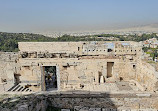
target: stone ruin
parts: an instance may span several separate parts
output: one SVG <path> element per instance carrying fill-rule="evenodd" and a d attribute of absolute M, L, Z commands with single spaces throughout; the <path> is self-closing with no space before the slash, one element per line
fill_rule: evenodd
<path fill-rule="evenodd" d="M 74 92 L 73 94 L 69 92 L 69 93 L 65 94 L 61 92 L 60 93 L 42 94 L 35 94 L 25 95 L 17 97 L 11 98 L 7 98 L 2 101 L 0 101 L 0 111 L 157 111 L 158 107 L 158 102 L 157 95 L 143 94 L 119 94 L 99 93 L 95 93 L 93 92 L 89 93 L 85 92 L 81 94 L 80 95 L 78 91 L 78 94 Z"/>
<path fill-rule="evenodd" d="M 1 92 L 28 92 L 51 91 L 65 91 L 76 90 L 87 91 L 110 92 L 158 92 L 158 72 L 148 63 L 143 61 L 143 57 L 142 44 L 135 42 L 124 42 L 118 41 L 120 42 L 19 42 L 19 53 L 9 52 L 0 52 L 0 88 Z"/>
<path fill-rule="evenodd" d="M 127 41 L 107 42 L 100 42 L 19 42 L 19 52 L 0 52 L 0 93 L 5 94 L 30 94 L 25 97 L 21 96 L 18 98 L 7 98 L 0 102 L 0 111 L 37 111 L 44 111 L 52 106 L 59 108 L 63 111 L 69 111 L 73 109 L 77 111 L 124 111 L 157 111 L 158 107 L 158 73 L 155 67 L 144 61 L 144 54 L 142 50 L 142 46 L 140 43 Z"/>

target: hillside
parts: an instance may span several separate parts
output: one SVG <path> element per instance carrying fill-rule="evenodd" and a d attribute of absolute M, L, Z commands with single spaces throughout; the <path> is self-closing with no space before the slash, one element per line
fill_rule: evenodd
<path fill-rule="evenodd" d="M 47 37 L 42 35 L 37 34 L 25 33 L 12 33 L 0 32 L 0 51 L 17 51 L 18 49 L 18 42 L 23 42 L 27 41 L 27 42 L 31 41 L 29 42 L 33 41 L 31 42 L 47 41 L 52 41 L 52 38 Z"/>
<path fill-rule="evenodd" d="M 93 35 L 85 36 L 76 36 L 64 35 L 60 37 L 56 38 L 52 38 L 42 35 L 38 34 L 26 33 L 12 33 L 0 32 L 0 51 L 6 52 L 13 51 L 11 52 L 18 51 L 18 42 L 45 42 L 62 41 L 117 41 L 137 41 L 137 42 L 149 39 L 150 38 L 156 37 L 158 40 L 158 36 L 157 35 L 153 33 L 154 34 L 144 34 L 140 36 L 134 35 L 122 36 L 124 35 L 108 34 Z"/>

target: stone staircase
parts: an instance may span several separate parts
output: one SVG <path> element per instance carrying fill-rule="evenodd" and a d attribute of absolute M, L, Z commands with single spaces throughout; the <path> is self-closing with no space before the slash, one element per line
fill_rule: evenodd
<path fill-rule="evenodd" d="M 8 92 L 34 92 L 32 90 L 23 86 L 19 84 L 15 85 L 8 90 Z"/>

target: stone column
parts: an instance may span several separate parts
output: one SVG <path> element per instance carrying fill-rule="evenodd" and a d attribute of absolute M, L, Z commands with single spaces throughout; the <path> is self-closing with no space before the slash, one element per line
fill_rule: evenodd
<path fill-rule="evenodd" d="M 60 90 L 60 70 L 58 65 L 57 64 L 56 69 L 57 81 L 57 88 L 59 92 Z"/>

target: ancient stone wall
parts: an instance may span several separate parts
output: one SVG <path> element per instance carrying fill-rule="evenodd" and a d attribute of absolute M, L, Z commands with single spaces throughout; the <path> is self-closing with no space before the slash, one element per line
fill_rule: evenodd
<path fill-rule="evenodd" d="M 11 85 L 13 85 L 15 81 L 14 75 L 17 71 L 18 70 L 17 67 L 18 66 L 17 63 L 18 53 L 14 52 L 0 52 L 0 90 L 5 91 L 3 90 L 7 90 L 10 86 Z"/>
<path fill-rule="evenodd" d="M 142 77 L 141 73 L 147 75 L 146 73 L 142 72 L 141 68 L 146 66 L 140 65 L 142 64 L 141 60 L 142 54 L 141 44 L 134 42 L 44 42 L 46 43 L 40 42 L 28 42 L 30 43 L 23 42 L 19 42 L 19 60 L 18 62 L 21 66 L 19 73 L 21 75 L 20 78 L 21 83 L 33 86 L 36 86 L 31 89 L 37 91 L 41 90 L 41 86 L 44 85 L 41 81 L 41 76 L 45 75 L 42 69 L 46 66 L 54 66 L 58 68 L 58 87 L 61 90 L 80 90 L 78 89 L 90 90 L 94 85 L 98 85 L 106 83 L 112 83 L 122 81 L 128 82 L 133 80 L 139 86 L 145 87 L 144 84 L 145 84 L 149 87 L 156 87 L 156 78 L 153 84 L 148 82 L 147 81 L 156 77 L 156 75 L 152 76 L 145 82 L 142 82 Z M 147 88 L 152 92 L 155 88 Z M 140 86 L 139 82 L 143 83 Z M 154 70 L 150 70 L 150 66 L 149 68 L 150 72 Z M 107 65 L 111 63 L 113 65 Z M 152 72 L 156 74 L 158 73 Z M 29 81 L 28 79 L 29 76 Z"/>
<path fill-rule="evenodd" d="M 149 91 L 158 91 L 157 83 L 158 81 L 158 73 L 155 68 L 148 63 L 147 63 L 143 61 L 139 62 L 138 61 L 138 65 L 139 69 L 137 69 L 136 78 L 136 80 L 145 88 L 141 90 L 143 90 L 146 91 L 144 90 Z"/>
<path fill-rule="evenodd" d="M 135 42 L 44 42 L 46 43 L 40 42 L 28 42 L 30 43 L 23 42 L 19 42 L 19 55 L 16 53 L 1 53 L 1 70 L 0 72 L 1 82 L 8 81 L 6 82 L 12 81 L 12 86 L 14 83 L 29 87 L 34 91 L 41 91 L 43 86 L 45 85 L 42 80 L 42 77 L 45 76 L 43 68 L 47 66 L 54 66 L 57 68 L 58 72 L 57 76 L 58 90 L 88 90 L 94 91 L 93 87 L 101 85 L 108 83 L 113 83 L 121 81 L 125 81 L 128 82 L 132 81 L 143 91 L 147 90 L 148 91 L 157 91 L 158 87 L 157 73 L 154 68 L 150 65 L 146 63 L 141 61 L 142 54 L 142 50 L 140 44 Z"/>

